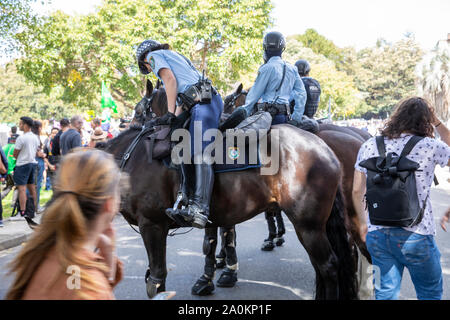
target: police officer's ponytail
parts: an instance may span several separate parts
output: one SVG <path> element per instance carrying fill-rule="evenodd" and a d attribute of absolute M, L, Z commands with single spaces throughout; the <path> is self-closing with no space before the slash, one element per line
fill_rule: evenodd
<path fill-rule="evenodd" d="M 157 46 L 150 51 L 153 52 L 159 50 L 170 50 L 171 48 L 169 44 L 162 44 L 158 46 Z"/>

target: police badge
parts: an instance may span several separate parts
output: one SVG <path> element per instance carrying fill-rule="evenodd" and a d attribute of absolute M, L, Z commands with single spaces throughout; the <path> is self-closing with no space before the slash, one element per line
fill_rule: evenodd
<path fill-rule="evenodd" d="M 228 157 L 233 161 L 238 159 L 240 155 L 240 152 L 238 147 L 229 147 L 228 150 Z"/>

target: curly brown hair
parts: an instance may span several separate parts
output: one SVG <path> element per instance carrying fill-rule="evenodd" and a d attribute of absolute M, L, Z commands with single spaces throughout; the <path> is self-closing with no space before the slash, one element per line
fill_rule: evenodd
<path fill-rule="evenodd" d="M 436 118 L 435 119 L 434 109 L 428 101 L 420 97 L 411 97 L 403 100 L 398 103 L 393 114 L 392 115 L 381 132 L 381 135 L 391 139 L 398 138 L 403 133 L 408 133 L 419 136 L 428 137 L 434 137 L 434 131 L 433 124 Z"/>

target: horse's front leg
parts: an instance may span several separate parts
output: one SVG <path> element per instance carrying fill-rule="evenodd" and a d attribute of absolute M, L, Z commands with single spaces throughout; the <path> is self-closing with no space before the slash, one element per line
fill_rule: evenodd
<path fill-rule="evenodd" d="M 236 250 L 236 233 L 235 226 L 229 228 L 220 228 L 221 236 L 221 240 L 223 244 L 225 251 L 226 259 L 226 268 L 225 268 L 217 282 L 217 287 L 233 287 L 237 281 L 238 260 Z"/>
<path fill-rule="evenodd" d="M 145 218 L 141 218 L 139 222 L 139 229 L 147 252 L 149 263 L 149 267 L 146 272 L 145 279 L 148 298 L 153 298 L 156 294 L 165 290 L 165 283 L 167 274 L 166 261 L 166 245 L 168 230 L 168 224 L 156 224 Z"/>
<path fill-rule="evenodd" d="M 205 228 L 205 233 L 203 247 L 203 252 L 205 255 L 205 264 L 204 273 L 197 281 L 192 288 L 192 294 L 201 296 L 213 294 L 212 293 L 215 289 L 213 281 L 215 275 L 216 267 L 216 262 L 215 255 L 217 243 L 217 235 L 218 227 L 212 228 Z"/>

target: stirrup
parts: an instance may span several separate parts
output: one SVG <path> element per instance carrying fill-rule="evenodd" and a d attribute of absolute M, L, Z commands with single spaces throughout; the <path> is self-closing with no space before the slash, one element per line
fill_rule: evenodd
<path fill-rule="evenodd" d="M 172 220 L 176 222 L 180 227 L 192 227 L 192 225 L 193 217 L 186 217 L 185 215 L 181 215 L 178 211 L 180 210 L 175 210 L 172 208 L 170 208 L 165 210 L 166 215 Z"/>
<path fill-rule="evenodd" d="M 188 201 L 183 193 L 184 192 L 179 191 L 177 195 L 177 198 L 173 206 L 173 210 L 177 210 L 179 207 L 180 203 L 185 203 Z M 184 205 L 182 205 L 182 210 L 184 207 Z"/>

